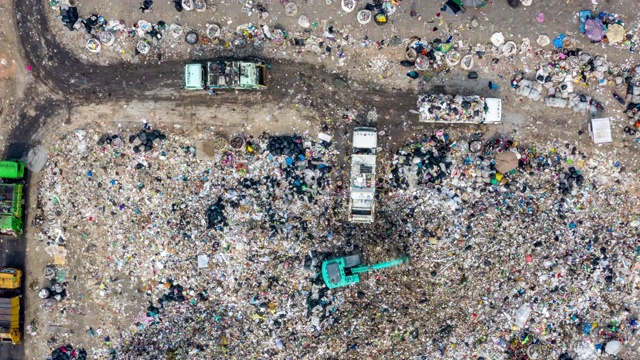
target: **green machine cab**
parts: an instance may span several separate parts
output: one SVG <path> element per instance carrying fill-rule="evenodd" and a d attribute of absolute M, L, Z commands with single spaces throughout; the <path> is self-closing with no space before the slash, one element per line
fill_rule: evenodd
<path fill-rule="evenodd" d="M 23 214 L 22 206 L 24 201 L 23 194 L 24 185 L 15 181 L 22 180 L 24 176 L 25 166 L 24 162 L 19 160 L 5 160 L 0 162 L 0 177 L 3 181 L 0 184 L 0 237 L 17 237 L 22 234 L 23 224 L 22 218 Z"/>
<path fill-rule="evenodd" d="M 360 255 L 353 255 L 324 261 L 322 265 L 322 273 L 323 279 L 328 288 L 333 289 L 339 287 L 351 285 L 360 282 L 359 274 L 375 270 L 383 269 L 398 266 L 408 262 L 409 258 L 405 256 L 400 258 L 372 265 L 361 265 Z"/>
<path fill-rule="evenodd" d="M 21 179 L 24 177 L 25 165 L 23 161 L 17 160 L 16 161 L 10 160 L 0 161 L 0 178 L 5 179 Z"/>

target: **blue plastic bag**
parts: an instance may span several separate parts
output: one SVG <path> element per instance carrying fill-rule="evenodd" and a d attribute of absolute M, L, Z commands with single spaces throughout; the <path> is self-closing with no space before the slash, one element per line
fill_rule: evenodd
<path fill-rule="evenodd" d="M 563 46 L 563 41 L 565 37 L 565 35 L 564 34 L 560 34 L 559 36 L 554 39 L 553 43 L 556 48 L 562 48 Z"/>

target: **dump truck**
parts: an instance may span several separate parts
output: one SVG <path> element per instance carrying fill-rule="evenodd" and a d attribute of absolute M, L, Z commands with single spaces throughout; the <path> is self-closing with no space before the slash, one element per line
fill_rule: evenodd
<path fill-rule="evenodd" d="M 24 176 L 25 166 L 24 162 L 20 161 L 5 160 L 0 162 L 0 178 L 2 182 L 0 185 L 0 237 L 17 237 L 22 234 L 23 224 L 23 213 L 22 209 L 24 200 L 23 195 L 24 184 L 20 183 Z"/>
<path fill-rule="evenodd" d="M 20 296 L 15 293 L 20 290 L 22 273 L 21 270 L 13 268 L 0 268 L 0 342 L 10 342 L 18 345 L 21 341 L 20 320 Z"/>
<path fill-rule="evenodd" d="M 493 124 L 498 124 L 502 123 L 503 109 L 502 99 L 496 98 L 487 98 L 480 96 L 447 95 L 441 94 L 426 94 L 419 97 L 417 103 L 418 110 L 413 112 L 419 114 L 419 122 L 441 123 L 445 124 L 450 123 Z"/>
<path fill-rule="evenodd" d="M 377 138 L 377 129 L 369 127 L 359 127 L 354 129 L 353 136 L 353 151 L 351 161 L 350 195 L 349 208 L 349 220 L 354 223 L 371 223 L 374 221 L 375 201 L 376 179 L 376 160 Z"/>
<path fill-rule="evenodd" d="M 267 69 L 267 65 L 261 61 L 245 61 L 233 60 L 229 61 L 221 60 L 215 60 L 204 62 L 197 62 L 186 64 L 184 69 L 185 89 L 190 90 L 220 90 L 224 89 L 239 90 L 245 89 L 250 90 L 259 90 L 266 87 Z"/>
<path fill-rule="evenodd" d="M 15 296 L 11 297 L 0 297 L 0 342 L 10 342 L 16 345 L 21 342 L 20 319 L 20 296 Z"/>

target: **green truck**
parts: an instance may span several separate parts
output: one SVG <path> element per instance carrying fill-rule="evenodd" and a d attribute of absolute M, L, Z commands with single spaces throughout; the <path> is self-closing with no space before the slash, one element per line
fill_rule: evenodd
<path fill-rule="evenodd" d="M 259 90 L 266 87 L 267 68 L 267 64 L 261 61 L 217 60 L 191 63 L 185 65 L 184 72 L 185 89 L 190 90 L 220 90 L 224 89 L 237 90 Z"/>
<path fill-rule="evenodd" d="M 19 160 L 6 160 L 0 162 L 0 179 L 3 181 L 0 184 L 0 237 L 17 237 L 22 234 L 23 226 L 22 218 L 23 214 L 22 208 L 24 200 L 23 194 L 24 185 L 20 182 L 24 178 L 25 164 Z"/>

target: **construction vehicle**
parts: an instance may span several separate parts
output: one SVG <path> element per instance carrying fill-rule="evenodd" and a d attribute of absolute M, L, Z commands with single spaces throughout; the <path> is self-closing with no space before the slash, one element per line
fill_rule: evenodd
<path fill-rule="evenodd" d="M 185 89 L 190 90 L 198 90 L 202 89 L 213 90 L 220 90 L 224 89 L 239 90 L 244 89 L 255 90 L 259 90 L 266 87 L 267 65 L 260 61 L 234 61 L 214 60 L 214 61 L 190 63 L 185 65 L 184 78 L 185 76 Z"/>
<path fill-rule="evenodd" d="M 0 342 L 10 342 L 17 345 L 21 342 L 20 319 L 20 296 L 15 294 L 16 290 L 19 291 L 21 284 L 22 271 L 14 268 L 0 268 Z"/>
<path fill-rule="evenodd" d="M 0 178 L 5 179 L 22 179 L 24 176 L 25 166 L 24 162 L 20 161 L 4 160 L 6 161 L 0 161 Z"/>
<path fill-rule="evenodd" d="M 331 289 L 339 287 L 351 285 L 360 282 L 360 278 L 359 274 L 382 269 L 398 266 L 408 262 L 409 258 L 405 256 L 400 258 L 389 261 L 371 265 L 361 265 L 360 255 L 351 255 L 330 260 L 324 261 L 321 268 L 323 279 L 327 287 Z"/>
<path fill-rule="evenodd" d="M 351 162 L 350 198 L 349 205 L 349 221 L 356 223 L 372 223 L 374 219 L 375 204 L 376 166 L 377 132 L 376 128 L 364 127 L 359 127 L 354 129 L 353 138 L 353 152 Z"/>
<path fill-rule="evenodd" d="M 15 345 L 19 344 L 21 341 L 21 333 L 19 325 L 20 313 L 20 296 L 14 296 L 12 297 L 0 297 L 0 342 L 10 342 Z"/>
<path fill-rule="evenodd" d="M 21 284 L 22 271 L 18 269 L 12 268 L 0 268 L 0 289 L 4 289 L 13 290 L 20 288 Z"/>
<path fill-rule="evenodd" d="M 4 160 L 6 161 L 0 161 L 0 179 L 2 179 L 2 183 L 0 183 L 0 236 L 5 237 L 17 237 L 22 234 L 23 224 L 22 217 L 23 213 L 22 208 L 24 200 L 23 195 L 23 190 L 24 186 L 21 182 L 24 176 L 25 164 L 21 161 Z"/>

